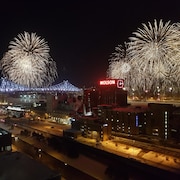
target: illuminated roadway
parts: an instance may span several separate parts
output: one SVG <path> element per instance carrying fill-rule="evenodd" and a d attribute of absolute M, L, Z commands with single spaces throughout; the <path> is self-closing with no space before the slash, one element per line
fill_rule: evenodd
<path fill-rule="evenodd" d="M 53 157 L 58 160 L 67 165 L 64 167 L 65 168 L 60 170 L 60 172 L 65 179 L 70 180 L 74 178 L 70 177 L 72 178 L 69 178 L 70 174 L 71 176 L 75 175 L 76 179 L 77 180 L 81 180 L 84 176 L 84 179 L 90 180 L 101 179 L 105 180 L 109 180 L 109 179 L 104 173 L 107 167 L 107 166 L 102 163 L 99 162 L 80 154 L 78 158 L 71 158 L 55 150 L 49 146 L 42 142 L 36 141 L 31 137 L 29 136 L 20 136 L 20 132 L 22 129 L 18 127 L 17 123 L 16 126 L 12 129 L 11 130 L 11 126 L 8 125 L 3 123 L 0 123 L 0 127 L 10 131 L 21 139 L 29 144 L 31 144 L 36 147 L 40 148 L 44 151 L 48 153 L 51 157 Z M 40 122 L 36 124 L 44 124 L 44 127 L 45 125 L 47 129 L 54 131 L 58 126 L 59 128 L 59 125 L 53 123 L 49 123 Z M 78 178 L 77 173 L 77 172 L 72 171 L 72 168 L 68 169 L 69 167 L 73 167 L 78 170 L 82 172 L 78 174 L 81 174 L 81 178 Z M 41 130 L 42 129 L 38 126 L 37 130 Z M 57 130 L 58 134 L 62 131 Z M 13 146 L 14 151 L 15 150 L 16 146 Z M 54 128 L 50 128 L 53 124 Z M 62 127 L 67 127 L 63 125 L 62 125 Z M 48 124 L 50 125 L 48 128 Z M 54 134 L 54 132 L 53 133 L 50 134 Z M 19 141 L 20 140 L 16 141 L 19 142 Z"/>
<path fill-rule="evenodd" d="M 173 172 L 179 173 L 180 175 L 180 151 L 179 149 L 173 150 L 170 148 L 165 148 L 156 146 L 152 147 L 150 144 L 146 143 L 139 142 L 134 140 L 130 140 L 122 138 L 118 138 L 114 140 L 102 141 L 100 145 L 96 145 L 96 141 L 92 139 L 82 138 L 84 137 L 80 137 L 76 140 L 89 145 L 90 145 L 96 148 L 103 150 L 119 155 L 123 157 L 130 158 L 140 161 L 142 163 L 148 164 L 157 167 Z"/>
<path fill-rule="evenodd" d="M 125 138 L 117 137 L 116 137 L 112 140 L 104 141 L 97 145 L 95 139 L 91 139 L 80 137 L 76 139 L 77 141 L 99 149 L 104 150 L 108 152 L 113 153 L 126 158 L 131 158 L 139 161 L 142 163 L 148 164 L 157 167 L 175 172 L 180 172 L 180 150 L 178 149 L 173 149 L 142 142 L 137 141 Z M 41 121 L 34 123 L 24 120 L 24 122 L 20 121 L 21 125 L 25 126 L 44 132 L 60 136 L 62 136 L 63 130 L 69 128 L 69 126 L 56 124 L 57 123 L 47 122 L 45 121 L 41 122 Z M 94 172 L 94 167 L 91 171 L 90 167 L 88 167 L 88 168 L 84 166 L 79 167 L 78 163 L 73 165 L 72 163 L 72 159 L 68 160 L 66 156 L 62 158 L 61 154 L 62 161 L 66 161 L 67 162 L 73 166 L 75 166 L 88 174 L 88 173 L 92 175 L 94 173 L 94 177 L 97 177 L 100 173 L 102 177 L 102 175 L 105 170 L 108 167 L 100 163 L 100 165 L 96 162 L 93 167 L 97 166 L 98 167 L 99 165 L 98 171 L 99 172 Z M 19 120 L 16 120 L 17 125 Z M 86 158 L 82 156 L 81 156 L 81 158 Z M 85 160 L 88 162 L 88 159 Z M 94 160 L 93 163 L 95 162 Z"/>
<path fill-rule="evenodd" d="M 131 158 L 135 159 L 143 163 L 145 163 L 153 166 L 172 171 L 173 172 L 179 172 L 180 170 L 180 149 L 170 148 L 153 144 L 138 141 L 120 137 L 116 137 L 112 140 L 104 141 L 102 141 L 100 145 L 96 146 L 96 140 L 94 139 L 83 138 L 82 136 L 76 139 L 79 142 L 84 143 L 88 145 L 91 145 L 96 148 L 99 148 L 112 153 L 117 154 L 124 157 Z M 60 134 L 61 133 L 56 130 L 60 128 L 64 129 L 67 129 L 68 127 L 64 125 L 54 124 L 54 126 L 53 131 L 51 127 L 52 125 L 50 122 L 50 124 L 43 126 L 50 132 L 52 132 Z"/>

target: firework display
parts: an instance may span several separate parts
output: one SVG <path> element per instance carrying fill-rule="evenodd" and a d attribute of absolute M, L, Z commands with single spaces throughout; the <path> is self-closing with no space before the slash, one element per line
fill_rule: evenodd
<path fill-rule="evenodd" d="M 109 68 L 107 72 L 107 74 L 108 78 L 112 78 L 113 80 L 113 78 L 117 79 L 121 78 L 125 80 L 125 85 L 127 88 L 129 80 L 129 74 L 130 76 L 129 72 L 131 68 L 131 67 L 128 61 L 127 61 L 125 49 L 122 45 L 118 45 L 115 49 L 115 50 L 114 54 L 113 52 L 109 60 Z"/>
<path fill-rule="evenodd" d="M 154 94 L 160 91 L 164 93 L 170 90 L 175 93 L 179 92 L 180 74 L 180 59 L 179 61 L 180 53 L 180 24 L 178 23 L 171 24 L 170 21 L 163 23 L 162 19 L 160 21 L 154 20 L 154 23 L 152 25 L 149 21 L 147 25 L 143 23 L 141 28 L 134 32 L 132 37 L 128 37 L 130 41 L 126 44 L 125 50 L 122 50 L 122 46 L 118 46 L 115 50 L 116 50 L 111 56 L 109 60 L 109 68 L 107 72 L 107 76 L 113 78 L 123 78 L 127 80 L 126 87 L 129 91 L 137 91 L 140 93 L 146 92 L 150 92 Z M 122 51 L 124 54 L 122 57 Z"/>
<path fill-rule="evenodd" d="M 29 87 L 42 87 L 51 85 L 57 76 L 57 70 L 55 61 L 51 58 L 49 53 L 50 49 L 47 43 L 44 39 L 42 39 L 34 33 L 32 33 L 24 32 L 24 34 L 20 34 L 12 41 L 9 44 L 8 50 L 3 57 L 0 62 L 2 73 L 3 76 L 9 80 L 20 85 L 26 86 Z"/>

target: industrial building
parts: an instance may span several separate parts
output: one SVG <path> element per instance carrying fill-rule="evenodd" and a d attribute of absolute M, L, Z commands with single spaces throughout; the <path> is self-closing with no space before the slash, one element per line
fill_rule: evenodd
<path fill-rule="evenodd" d="M 92 88 L 87 89 L 84 93 L 84 102 L 86 113 L 78 118 L 76 118 L 76 121 L 72 123 L 72 128 L 76 129 L 81 130 L 83 135 L 90 138 L 96 138 L 95 133 L 101 140 L 105 140 L 111 137 L 111 135 L 123 135 L 132 136 L 132 135 L 139 136 L 137 135 L 155 138 L 159 140 L 166 141 L 171 141 L 180 142 L 180 109 L 172 104 L 154 103 L 146 103 L 146 105 L 142 105 L 134 106 L 127 103 L 127 92 L 123 90 L 122 80 L 119 87 L 118 80 L 106 80 L 100 81 L 98 88 Z M 87 113 L 89 110 L 92 113 Z"/>

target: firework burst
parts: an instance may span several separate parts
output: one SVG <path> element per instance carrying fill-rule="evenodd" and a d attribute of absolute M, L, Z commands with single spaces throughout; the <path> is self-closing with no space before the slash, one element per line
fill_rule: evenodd
<path fill-rule="evenodd" d="M 158 90 L 165 92 L 169 90 L 169 88 L 175 92 L 179 92 L 180 80 L 180 63 L 179 59 L 180 55 L 180 23 L 170 24 L 170 21 L 164 23 L 161 19 L 158 23 L 155 19 L 152 25 L 149 21 L 147 25 L 143 23 L 142 28 L 138 28 L 136 32 L 134 32 L 132 37 L 129 38 L 130 42 L 126 43 L 126 49 L 122 51 L 122 46 L 119 45 L 115 50 L 116 50 L 111 56 L 109 66 L 107 73 L 109 77 L 114 78 L 123 78 L 127 81 L 128 89 L 131 90 L 131 89 L 136 90 L 141 93 L 142 92 L 150 92 L 154 93 Z"/>
<path fill-rule="evenodd" d="M 129 63 L 126 58 L 126 53 L 125 48 L 122 47 L 124 46 L 118 45 L 119 46 L 115 47 L 115 52 L 111 54 L 109 61 L 109 69 L 107 71 L 107 76 L 108 78 L 125 79 L 125 85 L 127 88 L 128 84 L 128 80 L 129 74 L 128 74 L 131 68 L 130 64 Z"/>
<path fill-rule="evenodd" d="M 57 72 L 56 65 L 55 61 L 53 61 L 49 54 L 50 50 L 50 49 L 47 43 L 44 39 L 42 39 L 34 33 L 29 34 L 28 32 L 24 32 L 24 34 L 19 34 L 14 40 L 10 42 L 8 49 L 9 49 L 1 60 L 1 67 L 3 76 L 15 83 L 29 87 L 42 87 L 50 85 L 54 81 L 57 76 Z"/>
<path fill-rule="evenodd" d="M 140 80 L 136 81 L 140 84 L 137 85 L 135 82 L 134 86 L 139 87 L 142 91 L 148 90 L 153 92 L 156 91 L 157 87 L 164 91 L 175 84 L 173 79 L 177 71 L 177 67 L 179 63 L 179 48 L 180 43 L 179 39 L 180 33 L 176 24 L 170 24 L 170 21 L 163 23 L 162 19 L 158 23 L 155 19 L 153 25 L 148 21 L 148 25 L 144 24 L 142 29 L 139 28 L 137 31 L 133 33 L 134 37 L 129 37 L 130 41 L 128 44 L 127 52 L 130 63 L 133 67 L 135 73 L 139 75 L 134 77 Z"/>

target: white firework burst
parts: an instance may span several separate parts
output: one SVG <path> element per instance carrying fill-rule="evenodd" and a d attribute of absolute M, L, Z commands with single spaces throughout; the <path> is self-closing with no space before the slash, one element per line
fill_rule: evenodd
<path fill-rule="evenodd" d="M 125 62 L 124 61 L 120 68 L 120 71 L 124 74 L 128 73 L 130 71 L 131 67 L 129 63 Z"/>
<path fill-rule="evenodd" d="M 55 61 L 51 58 L 49 53 L 50 49 L 47 43 L 44 39 L 42 39 L 34 33 L 23 32 L 25 33 L 23 34 L 19 34 L 14 40 L 10 42 L 8 49 L 9 49 L 1 60 L 1 67 L 3 76 L 15 83 L 29 87 L 42 87 L 50 85 L 57 77 L 57 70 Z"/>
<path fill-rule="evenodd" d="M 115 47 L 115 52 L 111 54 L 109 61 L 109 68 L 107 72 L 107 76 L 110 78 L 124 78 L 125 74 L 129 72 L 130 68 L 131 68 L 127 60 L 126 61 L 126 56 L 125 47 L 124 49 L 122 45 L 117 45 L 119 46 Z"/>
<path fill-rule="evenodd" d="M 179 25 L 175 24 L 170 24 L 170 21 L 163 23 L 162 19 L 158 23 L 155 19 L 153 25 L 148 21 L 148 25 L 144 24 L 142 29 L 139 28 L 137 31 L 133 33 L 134 37 L 129 37 L 130 41 L 127 47 L 127 55 L 130 61 L 130 63 L 134 72 L 131 72 L 135 75 L 131 77 L 137 78 L 132 82 L 137 82 L 138 84 L 135 83 L 131 85 L 137 88 L 144 90 L 142 91 L 149 90 L 154 91 L 158 87 L 165 90 L 167 88 L 169 88 L 165 86 L 173 86 L 174 83 L 173 78 L 177 72 L 177 68 L 179 65 L 179 60 L 178 58 L 180 54 L 180 30 Z M 179 69 L 178 72 L 179 74 Z"/>
<path fill-rule="evenodd" d="M 129 71 L 130 71 L 131 68 L 129 64 L 126 62 L 120 60 L 118 61 L 114 61 L 110 62 L 109 68 L 108 71 L 108 78 L 122 79 L 126 79 L 127 76 Z"/>
<path fill-rule="evenodd" d="M 111 54 L 109 61 L 109 70 L 108 68 L 107 74 L 108 78 L 123 79 L 125 80 L 125 84 L 126 88 L 128 86 L 129 78 L 129 72 L 131 68 L 131 67 L 128 61 L 127 62 L 125 47 L 124 49 L 122 45 L 117 45 L 119 46 L 115 47 L 115 52 Z"/>

